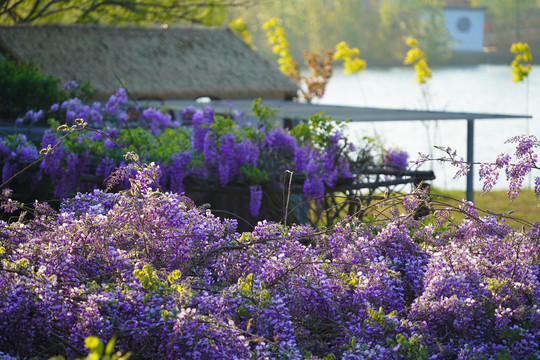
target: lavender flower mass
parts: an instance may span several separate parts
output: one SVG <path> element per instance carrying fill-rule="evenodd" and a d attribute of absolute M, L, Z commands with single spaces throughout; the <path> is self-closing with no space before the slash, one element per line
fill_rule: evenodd
<path fill-rule="evenodd" d="M 159 167 L 152 164 L 137 171 L 130 183 L 137 196 L 104 193 L 101 189 L 66 200 L 57 214 L 37 214 L 31 221 L 1 222 L 3 236 L 0 240 L 0 348 L 3 358 L 59 355 L 74 359 L 84 352 L 85 338 L 94 335 L 105 341 L 115 336 L 118 350 L 137 352 L 141 358 L 187 359 L 258 358 L 322 359 L 331 355 L 347 359 L 401 359 L 414 354 L 415 358 L 465 359 L 482 356 L 495 359 L 503 353 L 516 358 L 535 358 L 540 330 L 538 252 L 539 233 L 537 224 L 528 232 L 517 231 L 491 217 L 472 216 L 454 229 L 441 230 L 401 213 L 383 225 L 351 221 L 323 232 L 306 225 L 287 226 L 261 221 L 251 233 L 236 233 L 236 221 L 218 218 L 178 194 L 157 192 L 149 185 L 159 173 Z M 2 196 L 12 196 L 8 190 Z"/>

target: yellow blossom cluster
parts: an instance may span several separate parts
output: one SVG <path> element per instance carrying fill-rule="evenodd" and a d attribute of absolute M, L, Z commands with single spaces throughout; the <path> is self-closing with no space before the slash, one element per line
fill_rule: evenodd
<path fill-rule="evenodd" d="M 346 74 L 350 74 L 354 73 L 359 72 L 365 69 L 367 64 L 365 60 L 359 58 L 360 52 L 358 48 L 351 48 L 345 43 L 347 42 L 342 41 L 336 45 L 335 50 L 336 50 L 333 56 L 334 60 L 343 60 L 344 72 Z"/>
<path fill-rule="evenodd" d="M 510 51 L 516 55 L 514 59 L 511 64 L 512 73 L 514 82 L 519 82 L 524 80 L 529 74 L 532 68 L 532 57 L 528 43 L 519 42 L 511 45 Z"/>
<path fill-rule="evenodd" d="M 414 64 L 414 68 L 416 73 L 417 79 L 418 84 L 424 84 L 428 81 L 426 80 L 431 78 L 432 74 L 430 69 L 427 63 L 427 54 L 418 47 L 418 43 L 416 39 L 409 36 L 406 40 L 406 44 L 410 48 L 407 53 L 404 60 L 404 65 L 409 65 Z"/>
<path fill-rule="evenodd" d="M 251 34 L 245 21 L 241 19 L 238 19 L 231 21 L 228 26 L 231 31 L 236 34 L 240 36 L 244 41 L 251 49 L 256 50 L 256 48 L 252 41 Z"/>
<path fill-rule="evenodd" d="M 263 30 L 267 31 L 266 35 L 269 42 L 272 46 L 272 52 L 279 55 L 279 59 L 277 61 L 281 71 L 286 75 L 292 78 L 298 78 L 298 64 L 292 59 L 289 48 L 289 44 L 285 36 L 283 27 L 280 23 L 280 20 L 276 18 L 272 18 L 263 25 Z"/>

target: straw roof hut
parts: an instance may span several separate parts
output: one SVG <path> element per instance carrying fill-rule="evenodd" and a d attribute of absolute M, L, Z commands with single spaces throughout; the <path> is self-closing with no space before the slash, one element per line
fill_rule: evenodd
<path fill-rule="evenodd" d="M 201 97 L 209 97 L 215 99 L 251 99 L 260 97 L 264 99 L 290 99 L 296 95 L 297 86 L 279 71 L 276 65 L 264 59 L 226 28 L 147 27 L 86 25 L 46 25 L 0 26 L 0 54 L 7 55 L 14 59 L 25 62 L 32 60 L 40 65 L 42 73 L 54 76 L 63 80 L 90 80 L 97 91 L 96 98 L 103 99 L 116 92 L 121 80 L 125 81 L 131 97 L 138 99 L 195 99 Z"/>

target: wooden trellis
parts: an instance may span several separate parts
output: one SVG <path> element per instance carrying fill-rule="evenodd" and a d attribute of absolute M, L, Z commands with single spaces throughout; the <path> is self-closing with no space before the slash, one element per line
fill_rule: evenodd
<path fill-rule="evenodd" d="M 261 220 L 276 221 L 289 224 L 332 225 L 345 216 L 363 216 L 365 208 L 385 195 L 403 191 L 406 185 L 415 186 L 424 181 L 429 181 L 435 179 L 434 171 L 401 171 L 370 167 L 354 173 L 355 177 L 349 181 L 338 182 L 337 186 L 331 189 L 326 189 L 324 197 L 320 199 L 306 199 L 303 194 L 303 180 L 301 176 L 289 178 L 285 177 L 282 185 L 270 184 L 262 184 L 263 196 L 261 210 L 258 217 L 251 216 L 249 208 L 249 190 L 246 185 L 238 184 L 231 184 L 223 188 L 217 184 L 197 184 L 187 181 L 186 186 L 186 194 L 194 200 L 196 204 L 208 206 L 213 213 L 221 217 L 237 218 L 239 231 L 250 231 Z"/>

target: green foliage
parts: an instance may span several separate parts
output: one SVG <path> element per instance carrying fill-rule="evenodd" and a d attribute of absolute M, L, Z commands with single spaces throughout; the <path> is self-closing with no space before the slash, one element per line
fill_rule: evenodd
<path fill-rule="evenodd" d="M 141 269 L 134 270 L 134 276 L 140 281 L 142 288 L 161 295 L 166 295 L 178 293 L 182 293 L 187 295 L 191 295 L 191 290 L 183 284 L 179 284 L 175 283 L 181 278 L 181 272 L 177 270 L 172 271 L 167 277 L 167 281 L 161 281 L 155 269 L 148 265 L 146 265 Z"/>
<path fill-rule="evenodd" d="M 132 354 L 130 352 L 123 354 L 119 352 L 114 353 L 116 338 L 112 337 L 105 345 L 102 340 L 94 336 L 90 336 L 85 339 L 85 346 L 89 352 L 87 356 L 83 358 L 79 358 L 78 360 L 128 360 Z M 65 360 L 64 356 L 56 356 L 48 360 Z"/>
<path fill-rule="evenodd" d="M 399 345 L 399 349 L 398 353 L 404 356 L 405 359 L 410 359 L 419 360 L 428 359 L 429 355 L 429 352 L 427 348 L 423 346 L 422 342 L 422 337 L 414 333 L 409 339 L 404 335 L 400 333 L 395 336 L 395 340 L 389 338 L 388 341 L 391 346 L 395 346 Z"/>
<path fill-rule="evenodd" d="M 261 98 L 254 99 L 252 108 L 253 112 L 258 118 L 258 122 L 260 127 L 264 127 L 266 131 L 271 130 L 274 126 L 272 122 L 276 117 L 278 113 L 278 110 L 269 108 L 261 103 Z"/>
<path fill-rule="evenodd" d="M 267 172 L 258 168 L 257 168 L 251 164 L 245 164 L 239 169 L 240 173 L 244 175 L 246 178 L 246 182 L 249 184 L 259 184 L 269 179 Z"/>
<path fill-rule="evenodd" d="M 304 143 L 310 143 L 319 149 L 325 149 L 332 138 L 337 132 L 343 132 L 347 122 L 336 120 L 329 116 L 325 116 L 324 113 L 318 113 L 310 117 L 307 122 L 300 123 L 291 130 L 291 135 L 295 137 Z"/>
<path fill-rule="evenodd" d="M 0 59 L 0 119 L 15 120 L 15 118 L 22 116 L 29 110 L 47 109 L 53 104 L 58 102 L 65 98 L 66 94 L 59 88 L 60 80 L 51 76 L 45 76 L 40 73 L 40 69 L 37 64 L 32 62 L 25 64 L 16 61 L 9 58 Z"/>
<path fill-rule="evenodd" d="M 384 308 L 379 308 L 379 311 L 369 308 L 368 311 L 368 317 L 365 321 L 367 324 L 378 325 L 385 331 L 392 331 L 396 328 L 396 323 L 392 320 L 397 316 L 397 311 L 393 311 L 387 315 L 384 312 Z"/>
<path fill-rule="evenodd" d="M 242 298 L 247 299 L 249 304 L 245 304 L 241 306 L 236 310 L 239 315 L 246 316 L 249 314 L 249 306 L 251 305 L 255 305 L 261 308 L 267 307 L 271 302 L 270 294 L 265 285 L 262 281 L 258 283 L 255 282 L 253 273 L 249 273 L 245 278 L 239 278 L 237 284 L 238 289 L 238 293 Z"/>
<path fill-rule="evenodd" d="M 91 134 L 85 133 L 79 133 L 78 136 L 69 136 L 64 139 L 64 145 L 68 151 L 79 154 L 87 151 L 91 158 L 96 160 L 101 158 L 106 157 L 113 159 L 120 160 L 122 156 L 121 150 L 117 148 L 103 147 L 104 141 L 97 141 L 91 138 Z"/>
<path fill-rule="evenodd" d="M 1 142 L 5 146 L 12 151 L 16 151 L 16 149 L 20 146 L 32 146 L 32 143 L 26 140 L 23 139 L 25 139 L 24 135 L 20 134 L 12 134 L 3 138 Z"/>
<path fill-rule="evenodd" d="M 202 127 L 209 127 L 212 135 L 219 139 L 224 135 L 228 134 L 232 134 L 236 140 L 245 139 L 254 140 L 252 141 L 262 140 L 262 134 L 255 127 L 251 126 L 244 126 L 240 127 L 235 120 L 230 117 L 225 117 L 220 115 L 216 115 L 210 125 L 206 124 Z"/>
<path fill-rule="evenodd" d="M 394 349 L 398 349 L 398 353 L 406 359 L 413 359 L 417 360 L 422 359 L 427 359 L 429 354 L 428 349 L 423 344 L 422 336 L 415 334 L 408 337 L 401 333 L 397 333 L 394 338 L 388 337 L 386 340 L 387 344 Z M 370 308 L 368 311 L 368 318 L 364 321 L 368 324 L 377 325 L 386 333 L 391 333 L 396 329 L 397 325 L 396 321 L 397 317 L 397 311 L 393 311 L 386 315 L 383 308 L 379 308 L 378 311 Z M 406 322 L 402 322 L 402 325 L 407 325 Z"/>
<path fill-rule="evenodd" d="M 87 337 L 85 341 L 85 347 L 90 351 L 86 358 L 81 360 L 127 360 L 131 355 L 130 353 L 123 355 L 120 353 L 113 353 L 116 339 L 114 337 L 109 340 L 106 345 L 97 337 Z"/>
<path fill-rule="evenodd" d="M 354 272 L 350 272 L 350 274 L 348 275 L 344 273 L 342 274 L 342 278 L 343 280 L 348 286 L 351 290 L 354 290 L 357 286 L 359 284 L 359 280 L 357 278 L 355 273 Z"/>
<path fill-rule="evenodd" d="M 159 161 L 163 163 L 168 163 L 173 155 L 183 151 L 190 150 L 191 146 L 190 133 L 186 128 L 168 128 L 158 136 L 152 135 L 149 131 L 139 127 L 140 128 L 126 129 L 121 130 L 117 139 L 118 143 L 122 145 L 127 151 L 131 151 L 140 154 L 144 154 L 145 161 Z M 110 157 L 115 159 L 123 155 L 117 148 L 112 149 L 104 149 L 100 152 L 111 150 L 116 154 Z"/>

